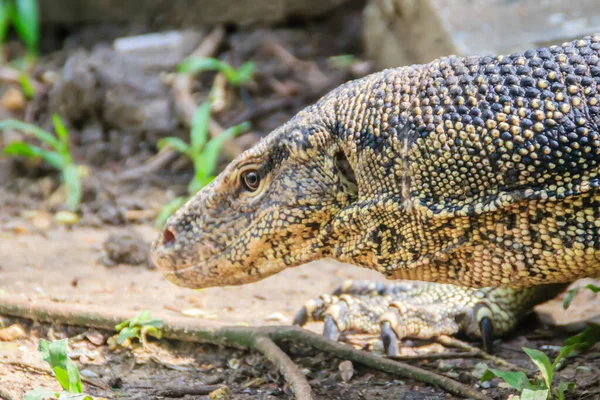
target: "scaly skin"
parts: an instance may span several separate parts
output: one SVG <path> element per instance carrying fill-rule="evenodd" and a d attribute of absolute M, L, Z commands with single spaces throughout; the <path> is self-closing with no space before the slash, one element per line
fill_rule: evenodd
<path fill-rule="evenodd" d="M 600 131 L 598 127 L 600 120 L 600 37 L 589 37 L 560 46 L 497 57 L 447 57 L 426 64 L 387 70 L 342 85 L 306 109 L 233 161 L 220 175 L 169 219 L 162 235 L 153 244 L 153 259 L 175 284 L 194 288 L 242 284 L 262 279 L 286 268 L 327 257 L 376 270 L 390 279 L 418 280 L 472 287 L 503 287 L 511 296 L 520 288 L 537 293 L 550 293 L 538 286 L 600 275 Z M 519 317 L 532 305 L 528 303 L 514 315 Z M 400 328 L 392 326 L 401 337 Z"/>

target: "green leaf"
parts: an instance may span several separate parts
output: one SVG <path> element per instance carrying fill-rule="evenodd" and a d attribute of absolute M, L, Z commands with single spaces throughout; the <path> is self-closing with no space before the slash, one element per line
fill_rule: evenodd
<path fill-rule="evenodd" d="M 549 397 L 549 389 L 524 389 L 521 393 L 520 399 L 523 400 L 547 400 Z"/>
<path fill-rule="evenodd" d="M 37 55 L 39 38 L 39 19 L 38 0 L 15 0 L 16 6 L 16 15 L 13 21 L 16 30 L 20 37 L 25 43 L 29 51 L 33 55 Z"/>
<path fill-rule="evenodd" d="M 59 394 L 53 390 L 41 387 L 37 387 L 32 390 L 27 392 L 24 397 L 23 399 L 26 400 L 45 400 L 43 399 L 58 397 Z"/>
<path fill-rule="evenodd" d="M 246 62 L 239 67 L 236 72 L 236 76 L 235 81 L 229 81 L 233 84 L 239 86 L 245 84 L 251 80 L 255 70 L 255 63 L 251 62 Z"/>
<path fill-rule="evenodd" d="M 526 389 L 535 389 L 535 386 L 531 384 L 525 373 L 521 371 L 513 372 L 504 371 L 496 369 L 487 369 L 484 373 L 481 379 L 482 382 L 488 381 L 496 377 L 503 379 L 506 383 L 515 389 L 519 391 Z"/>
<path fill-rule="evenodd" d="M 14 6 L 11 1 L 7 0 L 0 0 L 0 47 L 5 42 L 7 35 L 10 23 L 14 9 L 13 11 Z"/>
<path fill-rule="evenodd" d="M 343 54 L 341 55 L 331 56 L 327 58 L 327 63 L 330 68 L 339 69 L 346 69 L 352 66 L 359 59 L 355 56 L 350 54 Z"/>
<path fill-rule="evenodd" d="M 204 102 L 201 106 L 198 107 L 193 116 L 191 127 L 191 132 L 190 137 L 192 152 L 195 156 L 200 153 L 208 138 L 209 123 L 210 115 L 210 105 L 208 102 Z"/>
<path fill-rule="evenodd" d="M 224 143 L 231 138 L 247 130 L 250 126 L 248 122 L 245 122 L 241 124 L 225 130 L 219 135 L 213 138 L 207 143 L 198 159 L 194 160 L 196 174 L 200 177 L 204 178 L 214 174 L 219 154 Z"/>
<path fill-rule="evenodd" d="M 57 169 L 62 171 L 65 167 L 65 161 L 63 157 L 57 152 L 53 151 L 49 151 L 43 150 L 42 154 L 41 152 L 41 157 L 48 163 Z"/>
<path fill-rule="evenodd" d="M 63 391 L 60 395 L 58 400 L 92 400 L 94 399 L 90 396 L 82 393 L 74 393 Z"/>
<path fill-rule="evenodd" d="M 131 319 L 129 325 L 131 327 L 138 326 L 142 326 L 143 322 L 149 320 L 151 317 L 151 311 L 149 310 L 144 310 L 138 314 Z"/>
<path fill-rule="evenodd" d="M 70 154 L 68 153 L 69 143 L 69 134 L 60 116 L 54 113 L 52 117 L 54 127 L 56 134 L 59 139 L 62 146 L 62 152 L 65 157 L 68 155 L 70 159 Z"/>
<path fill-rule="evenodd" d="M 158 229 L 162 228 L 170 216 L 185 203 L 187 199 L 184 197 L 177 197 L 168 203 L 162 208 L 157 217 L 155 221 L 155 225 Z"/>
<path fill-rule="evenodd" d="M 16 141 L 18 142 L 12 142 L 3 148 L 3 153 L 6 155 L 17 156 L 21 156 L 29 158 L 33 158 L 40 157 L 44 150 L 37 146 L 32 145 L 24 142 Z"/>
<path fill-rule="evenodd" d="M 19 82 L 22 88 L 25 95 L 28 99 L 32 99 L 35 95 L 35 89 L 31 82 L 31 80 L 29 76 L 22 72 L 19 76 Z"/>
<path fill-rule="evenodd" d="M 569 290 L 563 302 L 563 309 L 567 309 L 577 293 L 579 289 L 578 288 L 574 288 L 576 289 Z"/>
<path fill-rule="evenodd" d="M 600 291 L 600 286 L 597 286 L 593 284 L 589 284 L 584 287 L 590 290 L 594 293 L 599 293 Z"/>
<path fill-rule="evenodd" d="M 83 390 L 80 376 L 77 368 L 73 361 L 67 356 L 67 339 L 51 342 L 42 339 L 37 350 L 41 353 L 42 357 L 51 367 L 57 380 L 63 388 L 64 390 L 76 393 L 82 393 Z"/>
<path fill-rule="evenodd" d="M 202 57 L 189 57 L 180 63 L 177 68 L 178 72 L 188 73 L 195 74 L 200 72 L 209 71 L 220 71 L 223 69 L 224 63 L 216 58 Z"/>
<path fill-rule="evenodd" d="M 162 331 L 156 327 L 154 326 L 144 326 L 141 330 L 142 335 L 151 336 L 156 337 L 154 338 L 161 339 L 162 337 Z"/>
<path fill-rule="evenodd" d="M 194 178 L 190 182 L 188 185 L 188 193 L 193 196 L 199 191 L 207 185 L 213 180 L 214 180 L 215 176 L 213 175 L 204 176 L 203 172 L 198 172 L 200 173 L 195 174 Z"/>
<path fill-rule="evenodd" d="M 573 391 L 575 387 L 575 383 L 571 382 L 561 382 L 554 391 L 556 396 L 558 397 L 558 400 L 564 400 L 565 398 L 565 392 L 569 392 Z"/>
<path fill-rule="evenodd" d="M 41 129 L 34 125 L 25 123 L 24 122 L 12 119 L 8 119 L 6 120 L 0 121 L 0 130 L 9 129 L 15 129 L 32 135 L 39 140 L 46 143 L 54 149 L 58 151 L 61 149 L 61 143 L 51 134 Z"/>
<path fill-rule="evenodd" d="M 74 212 L 78 211 L 81 202 L 82 196 L 82 190 L 80 177 L 79 172 L 79 168 L 74 164 L 69 164 L 65 166 L 62 172 L 62 176 L 67 189 L 67 203 L 71 211 Z"/>
<path fill-rule="evenodd" d="M 131 338 L 140 338 L 140 327 L 124 327 L 120 332 L 117 342 L 118 344 L 122 344 L 126 339 Z"/>
<path fill-rule="evenodd" d="M 188 154 L 190 149 L 189 145 L 179 138 L 175 137 L 167 137 L 162 139 L 158 143 L 158 148 L 161 149 L 165 147 L 169 147 L 179 152 L 184 154 Z"/>
<path fill-rule="evenodd" d="M 539 350 L 527 348 L 523 348 L 523 350 L 531 359 L 540 371 L 543 379 L 548 389 L 552 387 L 552 382 L 553 378 L 554 370 L 551 364 L 547 355 Z"/>

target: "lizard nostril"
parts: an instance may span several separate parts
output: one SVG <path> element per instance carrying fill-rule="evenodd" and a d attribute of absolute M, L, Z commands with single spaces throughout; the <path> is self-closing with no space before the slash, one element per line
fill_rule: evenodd
<path fill-rule="evenodd" d="M 174 243 L 176 238 L 174 233 L 173 232 L 173 231 L 168 228 L 165 228 L 163 232 L 163 237 L 162 242 L 165 247 L 169 247 L 170 246 Z"/>

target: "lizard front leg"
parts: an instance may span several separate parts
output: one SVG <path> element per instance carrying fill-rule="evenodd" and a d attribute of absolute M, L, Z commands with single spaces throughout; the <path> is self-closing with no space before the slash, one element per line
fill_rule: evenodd
<path fill-rule="evenodd" d="M 472 337 L 481 338 L 486 351 L 491 352 L 493 338 L 502 336 L 512 331 L 533 306 L 553 297 L 566 287 L 562 284 L 537 286 L 525 289 L 516 289 L 505 287 L 476 289 L 447 284 L 401 281 L 388 283 L 365 281 L 347 281 L 330 295 L 323 295 L 306 303 L 295 318 L 294 324 L 303 325 L 309 321 L 324 321 L 324 335 L 336 341 L 341 332 L 380 333 L 387 355 L 398 355 L 398 340 L 407 337 L 412 338 L 427 339 L 444 334 L 453 335 L 460 332 Z"/>

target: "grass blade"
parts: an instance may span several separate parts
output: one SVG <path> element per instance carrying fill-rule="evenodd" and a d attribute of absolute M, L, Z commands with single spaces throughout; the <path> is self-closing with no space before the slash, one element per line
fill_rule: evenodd
<path fill-rule="evenodd" d="M 68 151 L 69 145 L 69 134 L 60 116 L 54 113 L 52 117 L 53 122 L 54 130 L 55 128 L 56 135 L 59 139 L 61 144 L 61 150 L 57 149 L 64 155 L 68 155 L 70 160 L 70 155 Z"/>
<path fill-rule="evenodd" d="M 175 150 L 181 153 L 188 154 L 190 149 L 187 143 L 185 143 L 182 139 L 175 137 L 167 137 L 160 140 L 157 144 L 158 148 L 162 149 L 165 147 L 170 147 Z"/>
<path fill-rule="evenodd" d="M 155 225 L 158 229 L 162 228 L 170 216 L 185 203 L 187 199 L 184 197 L 177 197 L 168 203 L 162 208 L 157 217 L 155 221 Z"/>
<path fill-rule="evenodd" d="M 0 122 L 0 130 L 8 129 L 10 128 L 14 129 L 30 134 L 43 142 L 47 143 L 50 146 L 56 150 L 58 150 L 61 148 L 61 144 L 53 135 L 48 132 L 41 129 L 34 125 L 25 123 L 24 122 L 12 119 L 8 119 Z"/>
<path fill-rule="evenodd" d="M 79 170 L 77 166 L 73 164 L 68 164 L 63 170 L 63 179 L 67 189 L 67 203 L 71 211 L 74 212 L 78 211 L 80 204 L 82 196 L 82 191 L 80 178 L 79 174 Z"/>
<path fill-rule="evenodd" d="M 189 57 L 180 63 L 177 68 L 178 72 L 189 73 L 194 74 L 205 71 L 222 71 L 224 63 L 216 58 L 202 57 Z"/>
<path fill-rule="evenodd" d="M 16 0 L 16 14 L 13 22 L 18 34 L 25 43 L 31 55 L 37 56 L 38 52 L 39 32 L 39 13 L 37 0 Z"/>
<path fill-rule="evenodd" d="M 9 25 L 11 17 L 11 10 L 12 4 L 7 0 L 0 0 L 0 48 L 6 39 Z"/>
<path fill-rule="evenodd" d="M 213 174 L 216 167 L 216 165 L 221 148 L 226 141 L 249 129 L 250 125 L 247 121 L 243 123 L 225 130 L 219 135 L 211 139 L 204 148 L 200 156 L 199 167 L 196 171 L 200 170 L 204 176 L 209 176 Z"/>
<path fill-rule="evenodd" d="M 190 141 L 193 154 L 199 154 L 208 139 L 208 133 L 210 114 L 210 105 L 208 102 L 204 102 L 201 106 L 198 107 L 193 116 L 191 127 Z"/>
<path fill-rule="evenodd" d="M 35 95 L 35 89 L 31 82 L 31 80 L 29 76 L 22 72 L 19 76 L 19 82 L 22 88 L 25 95 L 28 99 L 32 99 Z"/>

